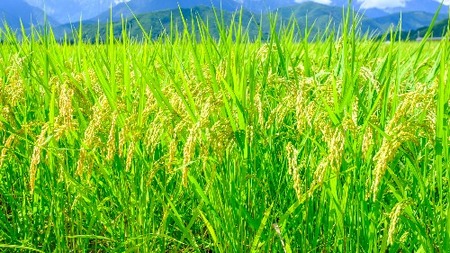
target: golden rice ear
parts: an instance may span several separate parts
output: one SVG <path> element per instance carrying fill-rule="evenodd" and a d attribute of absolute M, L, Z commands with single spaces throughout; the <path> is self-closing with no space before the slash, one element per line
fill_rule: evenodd
<path fill-rule="evenodd" d="M 390 162 L 394 159 L 397 154 L 398 150 L 404 142 L 414 140 L 418 137 L 414 134 L 416 133 L 416 128 L 411 126 L 411 124 L 405 124 L 401 124 L 393 129 L 389 129 L 389 132 L 385 133 L 389 136 L 383 139 L 383 142 L 381 147 L 375 155 L 373 159 L 375 164 L 375 168 L 373 172 L 374 178 L 371 188 L 372 195 L 374 201 L 376 200 L 376 196 L 378 192 L 379 186 L 384 175 L 388 167 Z"/>
<path fill-rule="evenodd" d="M 314 172 L 314 180 L 312 184 L 312 186 L 309 191 L 308 194 L 311 195 L 314 193 L 314 189 L 315 189 L 322 186 L 326 176 L 327 168 L 329 167 L 328 160 L 327 158 L 323 158 L 317 167 Z"/>
<path fill-rule="evenodd" d="M 189 167 L 195 153 L 195 148 L 197 144 L 198 140 L 199 123 L 197 123 L 189 130 L 189 135 L 183 149 L 183 161 L 182 182 L 184 186 L 187 186 L 188 172 Z"/>
<path fill-rule="evenodd" d="M 12 148 L 14 143 L 15 137 L 14 133 L 13 135 L 12 133 L 6 140 L 0 153 L 0 169 L 1 169 L 5 160 L 6 159 L 8 150 Z"/>
<path fill-rule="evenodd" d="M 68 83 L 64 82 L 60 87 L 60 90 L 58 103 L 59 113 L 55 120 L 54 131 L 55 135 L 55 139 L 58 140 L 68 132 L 75 130 L 77 126 L 77 122 L 73 118 L 74 111 L 72 105 L 72 99 L 74 95 L 74 91 L 68 87 Z M 54 82 L 58 82 L 55 79 Z"/>
<path fill-rule="evenodd" d="M 29 171 L 30 189 L 32 195 L 34 193 L 35 185 L 36 178 L 37 168 L 41 161 L 41 153 L 46 141 L 48 128 L 48 124 L 47 123 L 42 126 L 41 132 L 36 141 L 33 150 Z"/>
<path fill-rule="evenodd" d="M 133 141 L 129 143 L 127 152 L 126 161 L 126 171 L 129 172 L 131 168 L 132 164 L 133 158 L 134 153 L 135 145 L 134 141 Z"/>
<path fill-rule="evenodd" d="M 24 79 L 21 75 L 23 66 L 24 58 L 18 53 L 14 54 L 9 60 L 9 64 L 6 68 L 5 73 L 6 78 L 7 76 L 7 83 L 3 83 L 3 80 L 0 80 L 0 91 L 3 90 L 0 95 L 4 96 L 6 104 L 10 107 L 14 107 L 25 102 L 25 90 L 26 80 L 24 83 Z"/>
<path fill-rule="evenodd" d="M 93 106 L 92 111 L 92 117 L 87 128 L 86 128 L 83 141 L 84 145 L 88 148 L 92 148 L 97 144 L 97 134 L 101 128 L 103 122 L 107 120 L 110 116 L 110 107 L 107 99 L 105 95 L 102 95 L 99 99 L 97 104 Z"/>
<path fill-rule="evenodd" d="M 300 174 L 301 167 L 298 164 L 298 159 L 299 151 L 295 148 L 291 142 L 289 142 L 286 147 L 287 156 L 288 162 L 288 170 L 293 179 L 293 186 L 297 196 L 297 200 L 301 200 L 303 194 L 302 189 L 302 180 Z"/>
<path fill-rule="evenodd" d="M 421 86 L 418 90 L 403 94 L 400 105 L 396 109 L 392 119 L 390 119 L 385 128 L 385 135 L 383 138 L 382 145 L 373 158 L 375 165 L 373 172 L 373 177 L 374 177 L 371 188 L 372 199 L 375 201 L 382 179 L 390 163 L 396 156 L 398 151 L 403 144 L 410 141 L 417 141 L 421 132 L 426 131 L 431 128 L 430 126 L 421 122 L 417 122 L 417 115 L 422 113 L 429 114 L 435 114 L 432 104 L 434 94 L 433 89 L 429 90 Z"/>
<path fill-rule="evenodd" d="M 329 164 L 331 167 L 332 171 L 336 174 L 340 173 L 342 163 L 342 159 L 344 154 L 345 138 L 344 134 L 342 130 L 338 128 L 336 128 L 332 138 L 331 139 L 328 144 L 328 156 Z"/>
<path fill-rule="evenodd" d="M 107 153 L 106 160 L 108 161 L 112 161 L 116 152 L 116 129 L 117 113 L 114 113 L 112 117 L 110 130 L 109 131 L 108 139 L 107 144 Z"/>
<path fill-rule="evenodd" d="M 108 122 L 111 116 L 111 110 L 107 99 L 105 95 L 102 95 L 98 100 L 98 101 L 92 108 L 91 120 L 90 120 L 88 125 L 84 132 L 84 136 L 81 142 L 80 154 L 78 159 L 77 164 L 76 174 L 80 176 L 87 172 L 89 176 L 92 172 L 92 167 L 90 163 L 89 158 L 88 152 L 94 149 L 99 148 L 104 149 L 104 145 L 100 140 L 98 136 L 104 129 L 104 122 Z M 85 171 L 86 166 L 88 170 Z"/>
<path fill-rule="evenodd" d="M 389 215 L 390 221 L 387 241 L 388 245 L 392 245 L 394 242 L 395 235 L 397 234 L 397 230 L 399 219 L 403 211 L 410 203 L 409 199 L 398 203 L 393 207 Z M 409 235 L 406 233 L 404 234 L 403 234 L 399 241 L 404 240 L 406 239 L 402 238 Z"/>
<path fill-rule="evenodd" d="M 85 149 L 85 148 L 82 147 L 80 151 L 79 157 L 77 162 L 76 173 L 78 176 L 82 176 L 84 172 L 84 168 L 86 161 L 87 157 L 87 153 Z"/>
<path fill-rule="evenodd" d="M 258 120 L 257 122 L 258 122 L 259 127 L 261 127 L 265 125 L 264 113 L 263 104 L 261 97 L 262 96 L 258 93 L 257 93 L 254 98 L 254 101 L 256 108 Z"/>
<path fill-rule="evenodd" d="M 374 146 L 374 135 L 372 127 L 368 126 L 368 128 L 367 126 L 364 135 L 363 133 L 363 138 L 362 143 L 361 150 L 363 157 L 366 161 L 371 157 L 372 150 Z"/>

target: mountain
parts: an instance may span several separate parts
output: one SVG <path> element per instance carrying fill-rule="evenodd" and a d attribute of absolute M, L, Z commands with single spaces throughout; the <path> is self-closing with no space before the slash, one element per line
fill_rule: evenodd
<path fill-rule="evenodd" d="M 21 0 L 15 0 L 13 1 L 0 1 L 0 17 L 1 21 L 5 21 L 10 28 L 16 29 L 21 27 L 21 21 L 26 29 L 32 25 L 40 25 L 44 24 L 45 16 L 43 11 L 38 8 L 32 6 Z M 57 23 L 53 19 L 49 18 L 46 20 L 51 24 L 56 25 Z M 0 24 L 0 28 L 4 25 Z"/>
<path fill-rule="evenodd" d="M 354 1 L 356 6 L 363 9 L 372 10 L 381 10 L 385 12 L 389 13 L 412 12 L 419 11 L 431 13 L 435 13 L 438 9 L 440 5 L 440 1 L 432 0 L 417 0 L 395 1 L 382 1 L 386 3 L 392 3 L 385 5 L 388 7 L 384 7 L 380 5 L 370 4 L 374 1 L 370 1 L 364 0 L 366 1 Z M 448 6 L 444 5 L 441 10 L 441 13 L 448 13 Z M 399 6 L 393 3 L 403 3 L 403 6 Z"/>
<path fill-rule="evenodd" d="M 210 26 L 210 31 L 213 37 L 218 37 L 217 27 L 215 27 L 214 10 L 210 7 L 204 6 L 178 9 L 177 7 L 158 11 L 151 9 L 141 0 L 134 0 L 130 2 L 130 8 L 142 7 L 139 11 L 145 14 L 136 14 L 139 21 L 146 32 L 151 32 L 151 38 L 157 38 L 165 31 L 170 33 L 170 23 L 172 19 L 174 23 L 172 27 L 183 28 L 182 14 L 188 21 L 198 17 L 204 21 L 209 20 Z M 325 5 L 313 2 L 305 2 L 288 7 L 282 7 L 277 9 L 277 20 L 278 24 L 287 24 L 293 17 L 298 23 L 298 31 L 303 34 L 305 26 L 312 27 L 311 37 L 318 33 L 321 34 L 326 30 L 327 26 L 331 24 L 331 30 L 335 30 L 342 24 L 343 16 L 342 18 L 343 11 L 342 7 Z M 391 26 L 395 29 L 400 19 L 400 14 L 390 14 L 382 17 L 374 18 L 362 17 L 360 28 L 362 32 L 369 32 L 374 35 L 385 33 Z M 266 37 L 270 34 L 269 23 L 270 17 L 274 12 L 256 14 L 246 10 L 242 10 L 242 19 L 244 26 L 248 29 L 250 37 L 256 36 L 260 30 Z M 403 30 L 410 31 L 414 34 L 416 29 L 429 25 L 433 18 L 434 14 L 423 12 L 406 12 L 401 15 Z M 140 27 L 134 17 L 128 17 L 123 25 L 121 19 L 117 20 L 118 16 L 121 12 L 122 5 L 118 5 L 113 10 L 116 20 L 114 24 L 114 32 L 115 36 L 120 37 L 123 27 L 127 27 L 127 32 L 131 37 L 142 38 L 142 32 Z M 106 38 L 106 26 L 100 22 L 100 27 L 98 27 L 98 22 L 91 21 L 90 23 L 83 23 L 84 37 L 88 40 L 96 37 L 98 31 L 101 38 Z M 222 11 L 223 19 L 226 25 L 230 23 L 233 17 L 233 11 L 236 10 L 236 5 L 225 5 L 229 11 Z M 161 3 L 157 7 L 162 9 L 171 7 L 173 2 L 168 1 Z M 191 5 L 196 5 L 204 2 L 197 0 Z M 444 19 L 446 15 L 439 15 L 438 20 Z M 65 31 L 70 33 L 70 27 L 65 27 Z M 106 21 L 109 17 L 109 14 L 104 13 Z M 153 8 L 157 5 L 151 5 Z"/>
<path fill-rule="evenodd" d="M 448 29 L 450 22 L 449 18 L 441 21 L 436 22 L 432 28 L 431 26 L 430 40 L 440 40 L 440 37 L 442 37 L 449 31 Z M 426 34 L 430 28 L 430 26 L 426 26 L 415 30 L 409 31 L 404 31 L 400 33 L 402 40 L 414 40 L 423 38 Z M 390 35 L 391 34 L 387 34 L 386 40 L 391 40 Z M 398 39 L 398 36 L 397 38 L 394 39 Z"/>
<path fill-rule="evenodd" d="M 120 1 L 116 0 L 26 0 L 28 4 L 39 8 L 46 11 L 45 12 L 61 23 L 76 22 L 80 21 L 80 17 L 84 19 L 89 19 L 98 15 L 107 10 L 111 7 L 116 5 L 116 3 L 125 1 L 123 0 Z"/>
<path fill-rule="evenodd" d="M 360 12 L 365 14 L 367 17 L 376 18 L 391 14 L 403 12 L 418 12 L 416 11 L 431 13 L 435 13 L 438 9 L 440 4 L 440 0 L 409 0 L 397 1 L 393 0 L 389 1 L 383 1 L 361 0 L 352 0 L 352 6 L 355 10 L 359 10 Z M 343 6 L 347 6 L 349 1 L 347 0 L 333 0 L 332 5 L 341 7 Z M 445 5 L 442 6 L 441 13 L 448 13 L 449 7 Z"/>
<path fill-rule="evenodd" d="M 128 4 L 135 14 L 142 14 L 157 11 L 181 8 L 190 8 L 198 6 L 211 6 L 211 2 L 218 9 L 221 5 L 224 10 L 234 10 L 242 7 L 247 10 L 257 14 L 265 13 L 270 11 L 274 11 L 278 9 L 305 3 L 309 0 L 130 0 L 25 0 L 29 4 L 46 11 L 48 15 L 54 18 L 61 23 L 78 22 L 80 17 L 84 20 L 90 19 L 104 21 L 109 18 L 109 8 L 113 6 L 113 13 L 116 20 L 119 19 L 122 13 L 126 17 L 130 16 L 129 7 L 124 3 L 128 2 Z M 352 0 L 352 8 L 370 18 L 376 18 L 400 12 L 410 12 L 419 11 L 431 13 L 435 13 L 439 5 L 439 0 L 385 0 L 381 1 L 367 0 Z M 329 6 L 339 7 L 348 6 L 349 0 L 329 0 Z M 448 6 L 444 6 L 441 13 L 448 13 Z M 324 0 L 311 0 L 319 3 L 328 2 Z M 15 0 L 0 0 L 5 1 L 15 2 Z"/>
<path fill-rule="evenodd" d="M 143 38 L 141 26 L 143 27 L 145 32 L 149 34 L 151 38 L 155 39 L 159 38 L 162 34 L 172 34 L 177 31 L 171 31 L 170 28 L 178 29 L 179 33 L 184 26 L 182 18 L 186 19 L 188 26 L 192 26 L 190 21 L 200 19 L 205 23 L 209 23 L 209 33 L 214 38 L 219 38 L 219 30 L 215 20 L 215 13 L 219 14 L 224 25 L 227 26 L 234 20 L 238 24 L 240 17 L 242 22 L 243 28 L 251 39 L 257 37 L 260 31 L 263 39 L 267 39 L 270 33 L 270 28 L 269 13 L 255 14 L 249 11 L 245 10 L 236 15 L 236 9 L 224 10 L 219 11 L 207 6 L 199 6 L 199 7 L 163 10 L 136 15 L 137 20 L 133 17 L 125 21 L 120 20 L 113 23 L 114 35 L 119 39 L 125 26 L 129 36 L 139 40 Z M 86 41 L 92 41 L 98 34 L 101 40 L 105 41 L 107 32 L 106 26 L 101 24 L 99 28 L 96 22 L 85 25 L 83 23 L 83 36 Z M 287 19 L 291 16 L 287 8 L 283 12 L 286 16 L 281 15 L 277 17 L 277 24 L 287 23 Z M 296 15 L 300 15 L 298 10 Z M 193 22 L 197 26 L 197 22 Z M 305 26 L 299 25 L 303 28 Z"/>
<path fill-rule="evenodd" d="M 446 29 L 449 27 L 450 21 L 448 18 L 447 19 L 436 22 L 434 26 L 432 27 L 431 34 L 432 37 L 443 37 L 448 30 Z M 428 25 L 427 27 L 423 27 L 414 31 L 414 35 L 418 37 L 421 37 L 425 35 L 429 28 Z"/>
<path fill-rule="evenodd" d="M 170 28 L 173 27 L 183 28 L 182 16 L 190 26 L 190 20 L 199 18 L 205 22 L 209 21 L 210 25 L 210 32 L 213 37 L 217 38 L 219 34 L 215 21 L 214 9 L 206 6 L 185 8 L 180 9 L 176 8 L 167 10 L 148 12 L 144 14 L 137 14 L 136 17 L 139 20 L 140 26 L 136 19 L 132 17 L 124 21 L 118 19 L 114 23 L 114 32 L 115 36 L 120 37 L 123 28 L 127 27 L 127 33 L 132 37 L 141 39 L 143 37 L 141 27 L 142 26 L 146 32 L 151 32 L 150 37 L 157 38 L 165 32 L 171 33 Z M 342 7 L 329 6 L 313 2 L 305 2 L 289 7 L 282 7 L 277 10 L 277 23 L 279 28 L 283 24 L 287 24 L 293 17 L 298 22 L 297 31 L 299 34 L 303 34 L 305 27 L 312 28 L 311 39 L 315 34 L 324 32 L 327 26 L 331 23 L 331 28 L 338 28 L 342 21 Z M 260 30 L 265 39 L 270 35 L 270 20 L 275 12 L 255 14 L 246 10 L 242 10 L 242 23 L 244 28 L 248 30 L 248 34 L 250 38 L 255 38 Z M 97 36 L 97 32 L 99 32 L 100 38 L 104 40 L 107 33 L 105 25 L 100 24 L 100 28 L 96 22 L 92 22 L 89 24 L 83 24 L 83 37 L 87 40 L 91 40 Z M 232 15 L 236 9 L 230 8 L 230 11 L 221 11 L 220 15 L 225 25 L 230 24 L 233 18 L 238 22 L 239 16 Z M 375 22 L 371 25 L 364 25 L 364 30 L 381 30 L 380 24 Z M 170 22 L 173 21 L 172 27 Z"/>
<path fill-rule="evenodd" d="M 328 24 L 331 22 L 332 27 L 331 28 L 335 27 L 337 28 L 342 21 L 342 17 L 343 11 L 342 7 L 330 6 L 313 2 L 304 2 L 293 6 L 280 8 L 278 10 L 278 14 L 287 22 L 292 16 L 298 22 L 301 27 L 309 27 L 313 25 L 318 30 L 324 31 Z"/>
<path fill-rule="evenodd" d="M 292 6 L 294 6 L 298 4 L 299 3 L 293 0 L 240 0 L 242 1 L 237 0 L 235 1 L 241 4 L 243 8 L 255 13 L 261 13 L 278 10 L 276 9 L 281 8 Z"/>
<path fill-rule="evenodd" d="M 252 14 L 255 21 L 264 20 L 260 27 L 254 22 L 248 27 L 252 34 L 257 34 L 261 28 L 264 34 L 269 34 L 269 16 L 276 12 L 278 18 L 277 22 L 285 24 L 289 22 L 290 18 L 294 17 L 298 23 L 299 29 L 304 29 L 307 24 L 310 28 L 314 23 L 313 33 L 323 32 L 330 23 L 332 30 L 341 26 L 343 10 L 346 6 L 346 0 L 334 0 L 332 5 L 327 5 L 309 1 L 298 3 L 294 0 L 166 0 L 133 0 L 129 1 L 109 0 L 97 0 L 101 2 L 97 7 L 97 11 L 91 11 L 95 13 L 105 8 L 106 4 L 118 3 L 112 9 L 113 21 L 117 21 L 115 25 L 116 34 L 120 34 L 121 26 L 121 17 L 125 17 L 128 23 L 130 34 L 138 36 L 141 32 L 137 25 L 130 10 L 139 17 L 139 21 L 143 24 L 146 31 L 152 30 L 152 36 L 157 37 L 161 32 L 169 27 L 170 17 L 174 18 L 176 24 L 181 24 L 180 7 L 184 16 L 203 18 L 207 17 L 211 20 L 214 16 L 214 12 L 211 7 L 224 10 L 225 24 L 230 22 L 234 11 L 243 9 L 243 15 L 250 21 Z M 390 14 L 385 12 L 391 10 L 385 9 L 369 8 L 371 9 L 359 9 L 362 21 L 360 27 L 363 32 L 368 31 L 378 33 L 383 33 L 393 26 L 397 26 L 401 15 L 397 13 Z M 37 20 L 43 20 L 43 12 L 29 5 L 22 0 L 14 1 L 1 1 L 0 6 L 9 11 L 3 11 L 5 17 L 9 20 L 16 20 L 14 24 L 17 28 L 17 20 L 32 16 Z M 402 28 L 408 32 L 428 25 L 434 17 L 432 13 L 420 11 L 402 13 Z M 100 22 L 100 34 L 104 33 L 104 27 L 110 16 L 110 11 L 104 11 L 99 16 L 83 22 L 83 26 L 86 27 L 86 37 L 91 36 L 95 37 Z M 68 5 L 67 9 L 74 12 L 81 8 L 86 8 L 93 5 L 94 1 L 86 0 L 68 0 L 63 2 Z M 62 0 L 25 0 L 37 4 L 46 1 L 47 6 L 62 8 Z M 78 19 L 73 19 L 73 25 L 62 26 L 54 30 L 61 36 L 66 32 L 71 34 L 71 29 L 77 26 Z M 353 1 L 352 7 L 356 9 L 363 7 L 361 2 Z M 410 0 L 411 6 L 420 7 L 415 0 Z M 438 21 L 444 19 L 446 15 L 439 15 Z M 46 7 L 49 13 L 57 10 Z M 11 19 L 11 13 L 20 17 Z M 434 4 L 434 0 L 424 0 Z M 88 33 L 91 27 L 94 33 Z"/>
<path fill-rule="evenodd" d="M 183 17 L 191 30 L 192 21 L 197 21 L 198 18 L 205 22 L 209 22 L 209 31 L 212 37 L 218 38 L 219 34 L 219 30 L 215 20 L 215 11 L 212 7 L 200 6 L 199 7 L 175 9 L 158 11 L 143 14 L 139 14 L 126 20 L 121 20 L 113 22 L 114 34 L 115 38 L 121 38 L 124 27 L 130 38 L 140 40 L 144 38 L 143 31 L 149 35 L 152 39 L 157 39 L 163 34 L 175 33 L 176 31 L 181 32 L 184 26 Z M 106 37 L 108 33 L 107 28 L 105 24 L 99 24 L 95 22 L 83 23 L 83 39 L 87 42 L 91 42 L 95 41 L 97 37 L 102 41 L 106 41 Z M 254 37 L 258 34 L 259 24 L 252 19 L 254 15 L 248 11 L 243 10 L 242 13 L 242 23 L 249 24 L 248 29 L 250 37 Z M 58 36 L 62 38 L 65 32 L 69 35 L 68 38 L 74 38 L 79 37 L 70 33 L 78 30 L 79 24 L 65 25 L 56 28 Z M 220 15 L 225 25 L 229 24 L 233 18 L 238 22 L 238 17 L 233 11 L 221 11 Z M 267 16 L 264 16 L 264 24 L 268 24 Z M 268 31 L 268 25 L 263 29 Z M 198 23 L 195 22 L 195 25 L 198 29 Z M 177 30 L 171 31 L 171 27 Z"/>
<path fill-rule="evenodd" d="M 427 26 L 431 23 L 434 17 L 434 14 L 421 11 L 415 11 L 413 12 L 406 12 L 401 14 L 399 13 L 391 14 L 377 18 L 369 19 L 363 21 L 370 25 L 379 27 L 380 31 L 385 31 L 392 27 L 397 28 L 401 18 L 402 24 L 402 31 L 411 31 L 422 27 Z M 444 19 L 447 16 L 444 14 L 440 14 L 437 19 L 440 20 Z"/>
<path fill-rule="evenodd" d="M 134 14 L 141 14 L 163 10 L 176 9 L 179 7 L 184 8 L 190 8 L 198 6 L 213 6 L 217 9 L 221 9 L 229 11 L 233 11 L 242 7 L 247 10 L 256 14 L 271 12 L 281 9 L 295 9 L 308 3 L 315 4 L 322 1 L 294 0 L 167 0 L 163 1 L 159 0 L 132 0 L 126 3 L 121 3 L 115 6 L 112 10 L 114 20 L 118 20 L 123 14 L 123 17 L 131 17 L 131 9 Z M 367 4 L 374 1 L 362 0 L 353 0 L 351 7 L 362 15 L 375 19 L 391 15 L 402 12 L 407 13 L 420 12 L 435 13 L 439 7 L 439 3 L 434 0 L 407 0 L 405 6 L 401 7 L 392 7 L 386 8 L 381 5 Z M 331 8 L 340 8 L 348 6 L 348 0 L 333 0 L 330 5 L 321 4 L 320 8 L 324 8 L 323 12 L 327 12 Z M 101 14 L 91 20 L 95 20 L 106 21 L 110 15 L 109 11 L 105 11 Z M 443 6 L 440 13 L 448 13 L 448 6 Z M 419 15 L 418 19 L 424 19 L 423 15 Z M 392 16 L 385 18 L 393 20 Z M 388 21 L 381 21 L 382 23 Z"/>
<path fill-rule="evenodd" d="M 343 12 L 342 7 L 334 6 L 329 6 L 312 2 L 307 2 L 297 5 L 278 9 L 278 13 L 287 20 L 292 15 L 301 25 L 305 25 L 307 16 L 309 25 L 314 24 L 320 30 L 324 30 L 330 22 L 336 27 L 341 24 L 343 18 L 342 16 Z M 402 30 L 407 31 L 411 31 L 429 25 L 434 17 L 434 14 L 421 11 L 415 11 L 413 12 L 406 12 L 402 14 L 398 13 L 385 15 L 380 17 L 372 18 L 364 16 L 360 24 L 362 31 L 383 32 L 387 31 L 391 27 L 396 28 L 401 20 L 402 24 Z M 438 20 L 443 20 L 446 16 L 445 13 L 438 16 Z"/>
<path fill-rule="evenodd" d="M 241 5 L 237 2 L 233 0 L 163 0 L 165 1 L 157 0 L 132 0 L 126 3 L 121 3 L 115 6 L 112 10 L 113 20 L 118 20 L 122 17 L 130 17 L 134 14 L 142 14 L 146 13 L 159 11 L 164 10 L 171 10 L 181 8 L 191 8 L 203 6 L 212 6 L 218 9 L 229 11 L 234 11 L 239 9 Z M 110 13 L 109 11 L 105 11 L 105 12 L 94 18 L 93 20 L 105 21 L 109 19 Z"/>

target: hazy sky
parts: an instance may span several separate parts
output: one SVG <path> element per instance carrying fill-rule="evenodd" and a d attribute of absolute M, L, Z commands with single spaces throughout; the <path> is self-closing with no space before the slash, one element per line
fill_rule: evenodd
<path fill-rule="evenodd" d="M 385 8 L 404 7 L 406 4 L 407 0 L 358 0 L 358 2 L 362 3 L 361 7 L 364 8 L 375 8 L 373 7 L 380 8 Z"/>
<path fill-rule="evenodd" d="M 331 4 L 332 1 L 330 0 L 313 0 L 311 1 L 323 4 Z M 295 2 L 299 3 L 309 1 L 307 0 L 295 0 Z"/>
<path fill-rule="evenodd" d="M 407 3 L 413 0 L 355 0 L 362 5 L 360 6 L 365 9 L 376 8 L 382 9 L 400 7 L 406 7 Z M 295 0 L 295 2 L 302 3 L 300 2 L 312 1 L 323 4 L 330 4 L 338 2 L 340 3 L 343 1 L 331 0 Z M 26 1 L 35 5 L 40 5 L 36 3 L 42 3 L 46 1 L 54 1 L 63 2 L 68 0 L 26 0 Z M 107 2 L 111 2 L 118 3 L 131 1 L 129 0 L 91 0 L 91 1 Z M 450 0 L 444 0 L 444 5 L 450 5 Z M 240 2 L 248 1 L 250 0 L 234 0 Z M 439 3 L 443 0 L 431 0 Z M 423 0 L 414 0 L 416 1 L 425 1 Z M 1 2 L 6 0 L 0 0 Z M 85 1 L 87 0 L 82 0 Z M 160 0 L 163 1 L 165 0 Z M 270 0 L 265 0 L 268 1 Z"/>
<path fill-rule="evenodd" d="M 362 8 L 378 8 L 383 9 L 387 8 L 404 7 L 407 3 L 407 2 L 411 0 L 358 0 L 359 3 L 361 3 Z M 444 4 L 449 5 L 450 5 L 450 0 L 444 0 Z M 443 0 L 433 0 L 440 3 Z"/>

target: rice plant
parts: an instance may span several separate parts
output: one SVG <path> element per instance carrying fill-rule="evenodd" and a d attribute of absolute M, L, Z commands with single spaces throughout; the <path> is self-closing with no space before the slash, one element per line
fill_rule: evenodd
<path fill-rule="evenodd" d="M 107 40 L 89 44 L 83 42 L 82 25 L 74 34 L 75 44 L 55 39 L 51 29 L 23 31 L 20 37 L 8 29 L 1 32 L 0 60 L 0 250 L 11 252 L 387 252 L 446 252 L 450 247 L 449 136 L 450 110 L 450 46 L 448 36 L 440 42 L 406 42 L 394 40 L 387 43 L 360 34 L 351 14 L 347 14 L 341 32 L 328 32 L 322 39 L 310 41 L 308 31 L 299 34 L 295 22 L 281 28 L 273 21 L 267 41 L 260 35 L 253 39 L 240 21 L 224 25 L 216 15 L 216 25 L 221 37 L 210 36 L 208 23 L 198 19 L 180 29 L 156 40 L 146 36 L 138 40 L 127 37 L 126 29 L 119 39 L 109 23 Z"/>

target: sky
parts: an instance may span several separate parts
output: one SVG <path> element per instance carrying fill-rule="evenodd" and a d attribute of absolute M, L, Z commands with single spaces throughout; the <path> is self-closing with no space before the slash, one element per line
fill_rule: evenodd
<path fill-rule="evenodd" d="M 372 9 L 370 8 L 387 9 L 400 7 L 404 7 L 408 5 L 408 2 L 415 1 L 417 4 L 417 1 L 426 1 L 424 0 L 353 0 L 360 4 L 362 9 Z M 308 1 L 312 1 L 323 4 L 342 3 L 343 0 L 338 1 L 336 0 L 295 0 L 295 2 L 299 3 Z M 62 2 L 65 0 L 25 0 L 30 3 L 36 6 L 40 3 L 47 1 L 55 1 Z M 113 2 L 117 4 L 123 2 L 127 2 L 131 0 L 96 0 L 102 2 Z M 439 3 L 443 1 L 445 5 L 450 5 L 450 0 L 426 0 L 429 1 L 434 1 Z M 250 1 L 248 0 L 234 0 L 239 2 Z M 6 0 L 0 0 L 1 2 Z M 87 0 L 82 0 L 85 1 Z M 270 0 L 265 0 L 268 1 Z"/>
<path fill-rule="evenodd" d="M 359 3 L 361 3 L 361 7 L 365 9 L 374 8 L 379 8 L 383 9 L 388 8 L 403 7 L 407 4 L 405 3 L 409 0 L 358 0 Z"/>
<path fill-rule="evenodd" d="M 382 9 L 386 9 L 400 7 L 405 7 L 408 1 L 412 1 L 410 0 L 357 0 L 358 3 L 360 3 L 362 8 L 365 9 L 375 8 Z M 327 4 L 331 4 L 333 0 L 311 0 L 318 3 Z M 450 5 L 450 0 L 444 0 L 444 4 L 446 5 Z M 307 0 L 296 0 L 294 1 L 299 3 L 309 1 Z M 432 0 L 439 3 L 443 0 Z"/>
<path fill-rule="evenodd" d="M 406 5 L 409 0 L 357 0 L 359 4 L 360 3 L 361 3 L 361 7 L 365 9 L 374 8 L 384 9 L 388 8 L 403 7 Z M 444 4 L 446 5 L 450 5 L 450 0 L 444 0 Z M 443 0 L 434 0 L 435 2 L 439 2 L 439 3 Z"/>
<path fill-rule="evenodd" d="M 323 4 L 331 4 L 332 1 L 330 0 L 313 0 L 311 1 Z M 295 0 L 295 2 L 299 3 L 308 1 L 306 0 Z"/>

